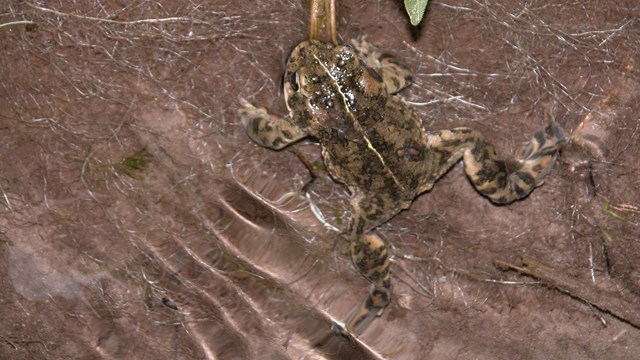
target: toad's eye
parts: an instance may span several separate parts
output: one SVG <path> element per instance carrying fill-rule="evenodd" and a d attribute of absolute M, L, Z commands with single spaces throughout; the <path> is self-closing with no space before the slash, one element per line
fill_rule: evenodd
<path fill-rule="evenodd" d="M 293 90 L 297 92 L 299 89 L 299 85 L 298 81 L 299 81 L 297 72 L 295 72 L 291 74 L 289 81 L 291 86 Z"/>

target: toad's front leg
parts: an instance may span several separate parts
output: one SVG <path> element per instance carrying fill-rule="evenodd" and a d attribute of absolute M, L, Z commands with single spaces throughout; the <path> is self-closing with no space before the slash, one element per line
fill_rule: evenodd
<path fill-rule="evenodd" d="M 241 107 L 238 112 L 242 122 L 246 129 L 248 135 L 253 141 L 262 146 L 276 150 L 280 149 L 307 136 L 301 129 L 291 123 L 287 117 L 281 118 L 269 114 L 265 108 L 257 108 L 246 100 L 241 98 Z"/>

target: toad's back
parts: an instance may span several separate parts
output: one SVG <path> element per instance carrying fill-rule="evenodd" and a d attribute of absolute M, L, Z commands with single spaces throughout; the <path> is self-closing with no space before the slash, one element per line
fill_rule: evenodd
<path fill-rule="evenodd" d="M 315 136 L 319 139 L 323 149 L 323 156 L 328 170 L 335 179 L 350 187 L 366 193 L 377 193 L 384 192 L 395 195 L 398 199 L 409 200 L 414 198 L 424 183 L 436 181 L 430 175 L 438 165 L 434 164 L 439 153 L 428 151 L 425 134 L 417 117 L 398 97 L 390 96 L 378 97 L 374 95 L 359 93 L 354 108 L 349 111 L 342 109 L 336 112 L 334 119 L 329 120 L 332 126 L 322 127 Z"/>

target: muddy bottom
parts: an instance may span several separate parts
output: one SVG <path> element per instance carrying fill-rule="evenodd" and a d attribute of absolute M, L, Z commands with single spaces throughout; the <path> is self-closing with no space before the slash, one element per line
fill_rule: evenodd
<path fill-rule="evenodd" d="M 278 153 L 256 146 L 246 135 L 237 115 L 240 96 L 284 115 L 281 78 L 288 51 L 307 35 L 306 2 L 280 1 L 237 2 L 217 1 L 49 2 L 7 0 L 0 11 L 0 24 L 28 20 L 0 28 L 0 333 L 0 359 L 528 359 L 635 359 L 640 351 L 640 243 L 640 89 L 637 50 L 640 46 L 639 2 L 564 1 L 543 5 L 516 1 L 444 3 L 432 0 L 422 26 L 412 29 L 399 1 L 344 1 L 338 2 L 340 42 L 361 36 L 402 60 L 414 73 L 414 84 L 401 93 L 431 131 L 466 125 L 481 131 L 503 156 L 515 158 L 532 134 L 552 119 L 561 124 L 569 140 L 550 176 L 528 198 L 498 207 L 475 191 L 458 163 L 430 191 L 416 199 L 412 206 L 376 230 L 390 247 L 393 288 L 392 303 L 356 341 L 329 334 L 320 346 L 311 345 L 367 296 L 369 285 L 350 262 L 349 247 L 338 235 L 350 218 L 347 189 L 331 179 L 322 165 L 319 145 L 310 138 Z M 311 175 L 299 158 L 311 164 L 317 179 L 307 188 Z"/>

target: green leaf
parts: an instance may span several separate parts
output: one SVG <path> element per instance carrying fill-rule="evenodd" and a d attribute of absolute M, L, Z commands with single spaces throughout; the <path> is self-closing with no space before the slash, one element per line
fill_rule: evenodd
<path fill-rule="evenodd" d="M 413 26 L 417 26 L 423 18 L 428 2 L 428 0 L 404 0 L 405 7 L 408 14 L 410 18 L 410 21 Z"/>

